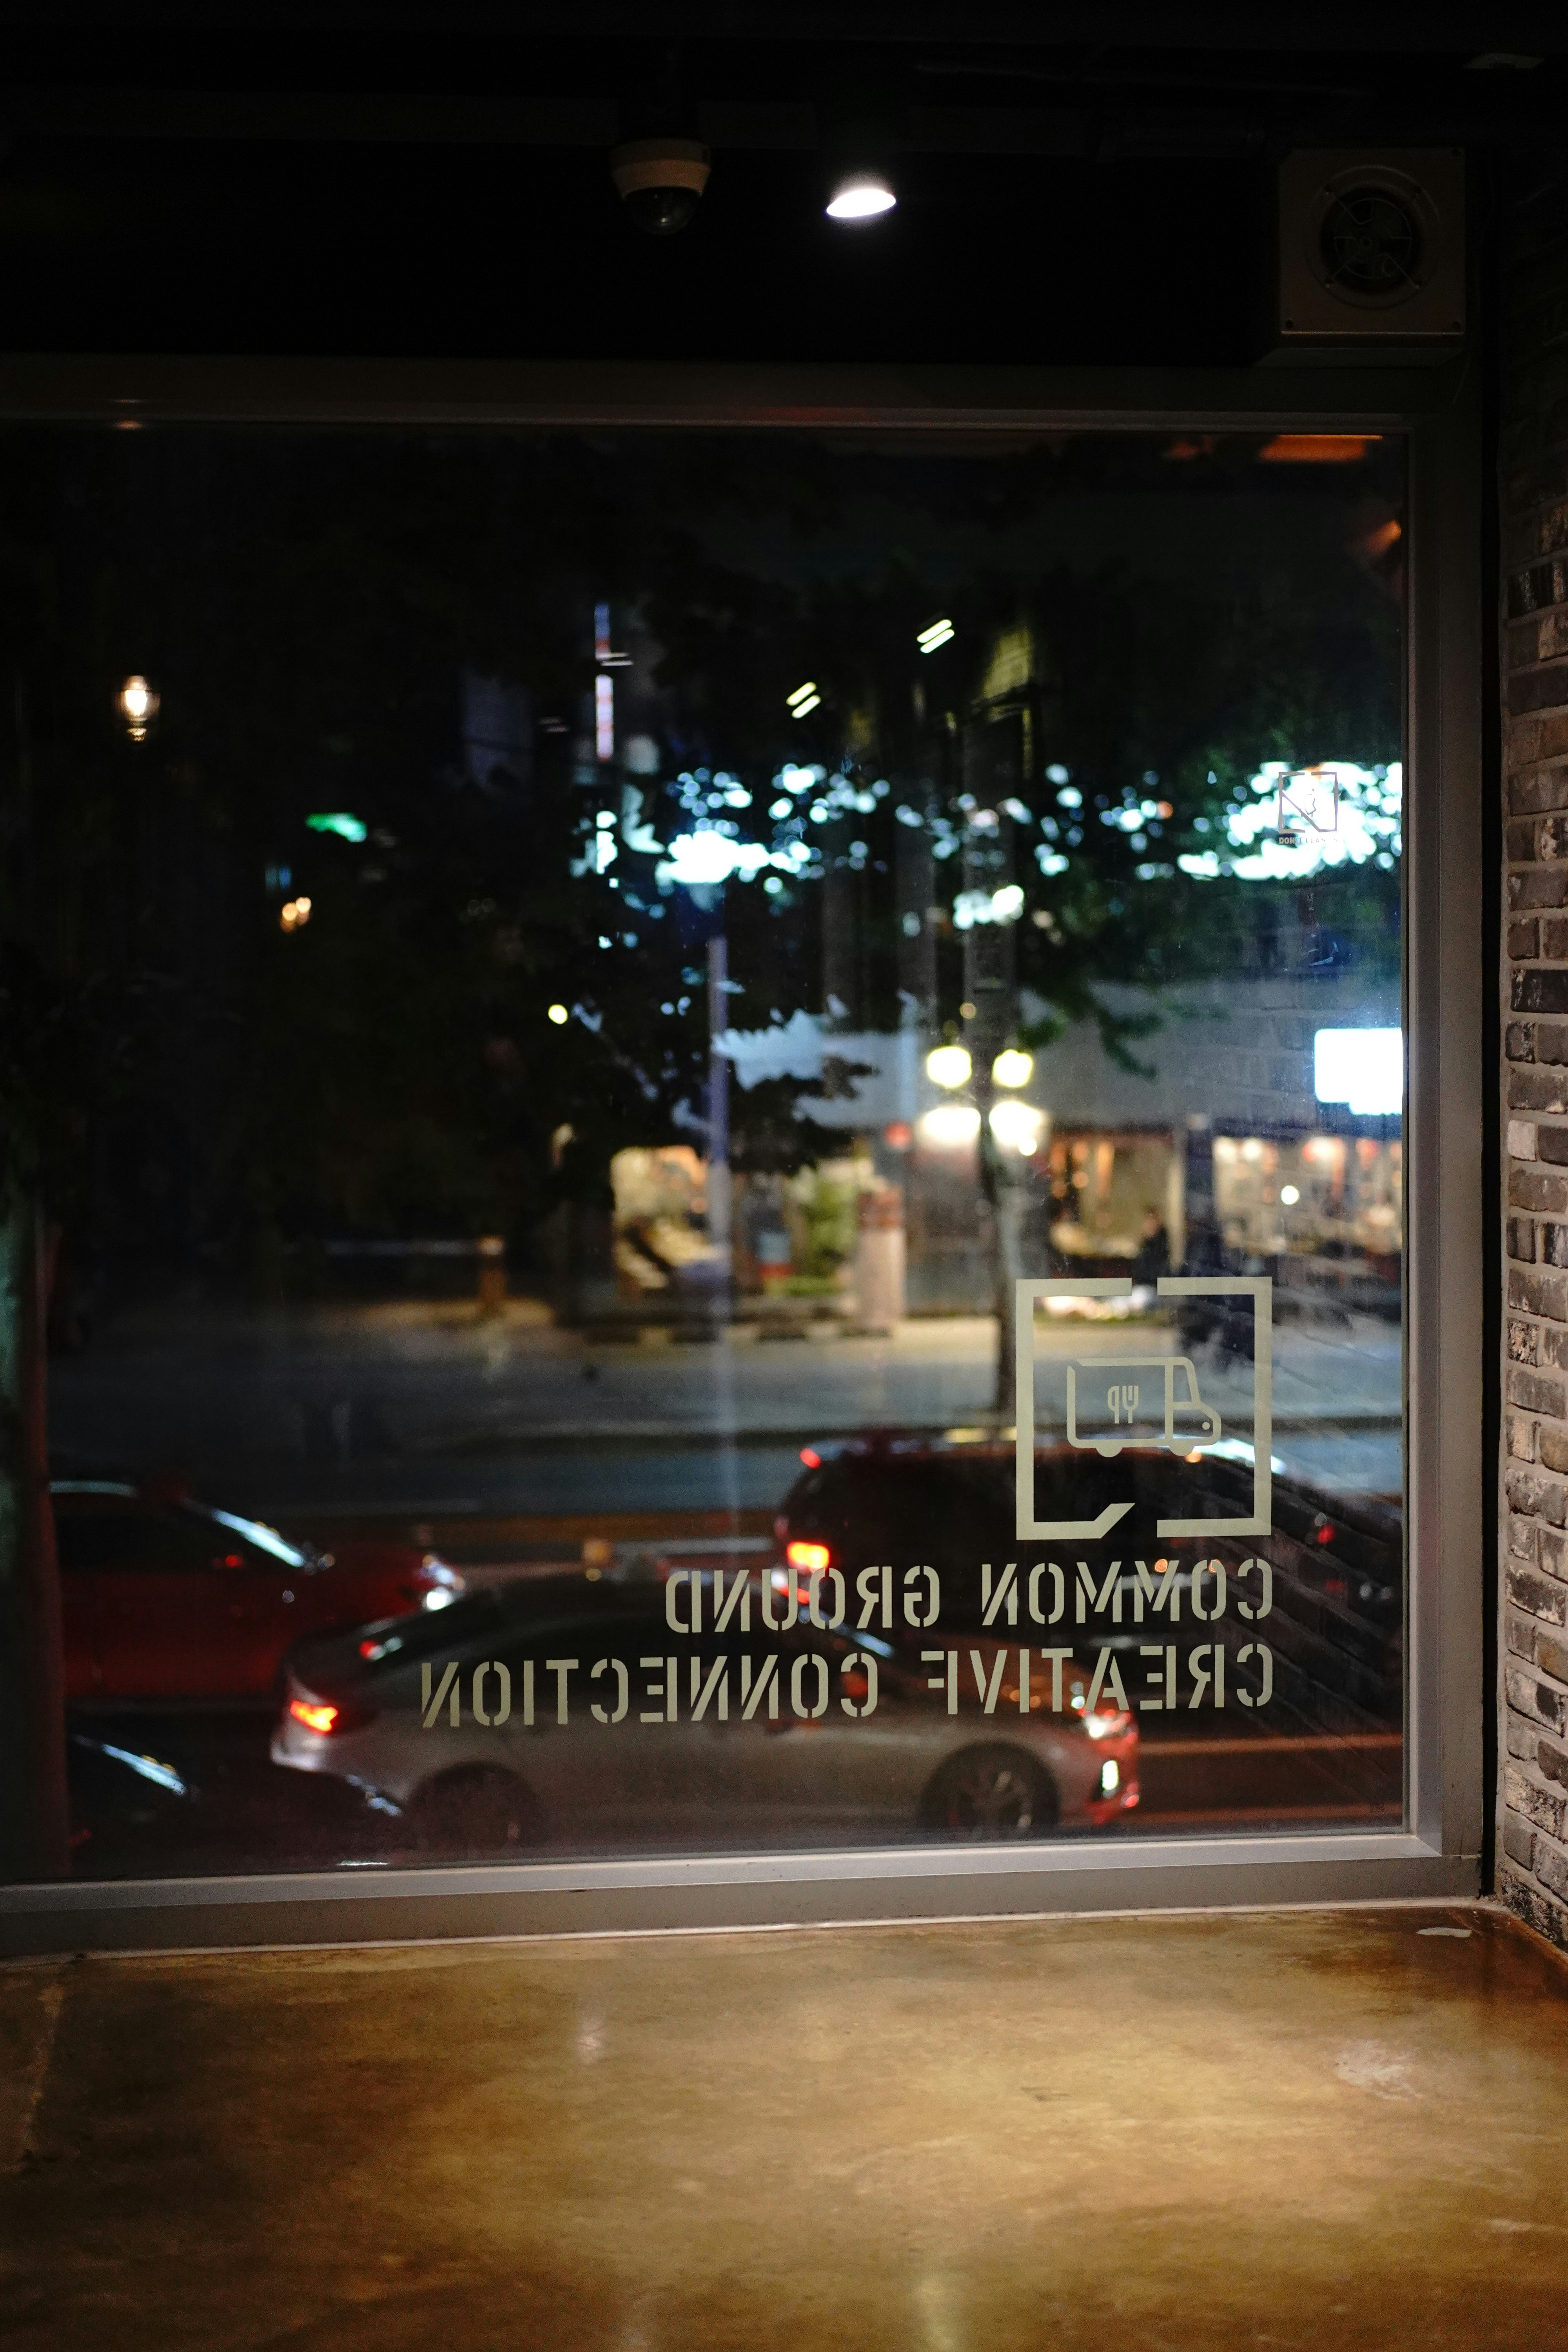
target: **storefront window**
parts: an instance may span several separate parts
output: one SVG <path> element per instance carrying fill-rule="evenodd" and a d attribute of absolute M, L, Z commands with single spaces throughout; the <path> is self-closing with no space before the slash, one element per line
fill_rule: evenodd
<path fill-rule="evenodd" d="M 4 484 L 23 638 L 15 711 L 26 812 L 6 920 L 49 1049 L 18 1083 L 53 1228 L 49 1438 L 63 1609 L 74 1867 L 93 1876 L 1051 1839 L 1123 1840 L 1404 1818 L 1403 459 L 1396 437 L 1077 433 L 912 446 L 868 436 L 223 434 L 184 430 L 15 435 Z"/>

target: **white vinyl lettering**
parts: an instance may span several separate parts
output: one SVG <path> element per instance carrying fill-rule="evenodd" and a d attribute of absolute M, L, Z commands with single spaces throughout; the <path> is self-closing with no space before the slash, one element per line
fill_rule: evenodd
<path fill-rule="evenodd" d="M 983 1625 L 988 1628 L 994 1624 L 1000 1610 L 1005 1609 L 1005 1622 L 1010 1626 L 1016 1626 L 1018 1620 L 1018 1597 L 1016 1563 L 1007 1563 L 1002 1571 L 1000 1580 L 993 1591 L 993 1572 L 991 1563 L 982 1563 Z"/>
<path fill-rule="evenodd" d="M 927 1676 L 928 1689 L 944 1691 L 946 1697 L 946 1711 L 949 1716 L 955 1716 L 958 1708 L 958 1653 L 954 1650 L 937 1649 L 921 1651 L 921 1662 L 928 1664 L 939 1664 L 942 1670 L 940 1674 Z"/>
<path fill-rule="evenodd" d="M 763 1659 L 756 1668 L 753 1681 L 753 1664 L 749 1655 L 742 1659 L 742 1721 L 752 1721 L 764 1695 L 768 1700 L 768 1717 L 776 1722 L 780 1712 L 780 1688 L 777 1654 L 770 1654 Z"/>
<path fill-rule="evenodd" d="M 480 1663 L 474 1670 L 471 1698 L 472 1712 L 476 1721 L 485 1727 L 500 1727 L 510 1719 L 511 1706 L 511 1685 L 510 1670 L 503 1662 L 491 1661 Z M 492 1673 L 497 1676 L 499 1703 L 493 1715 L 486 1713 L 484 1704 L 484 1687 L 486 1677 Z"/>
<path fill-rule="evenodd" d="M 665 1702 L 666 1686 L 663 1670 L 667 1662 L 659 1655 L 645 1656 L 639 1658 L 639 1667 L 647 1678 L 649 1669 L 658 1670 L 658 1680 L 645 1680 L 643 1696 L 650 1701 L 659 1702 L 657 1706 L 640 1712 L 639 1720 L 646 1724 L 658 1724 L 667 1720 Z"/>
<path fill-rule="evenodd" d="M 750 1632 L 751 1573 L 745 1569 L 734 1570 L 727 1596 L 724 1588 L 724 1570 L 717 1568 L 713 1573 L 714 1632 L 721 1633 L 728 1629 L 739 1610 L 738 1630 L 744 1634 Z"/>
<path fill-rule="evenodd" d="M 1188 1710 L 1199 1708 L 1205 1692 L 1213 1685 L 1215 1707 L 1222 1710 L 1225 1706 L 1225 1651 L 1220 1643 L 1196 1647 L 1189 1654 L 1188 1671 L 1194 1683 Z M 1206 1659 L 1212 1660 L 1212 1666 L 1202 1663 Z"/>
<path fill-rule="evenodd" d="M 1033 1622 L 1043 1624 L 1058 1622 L 1065 1610 L 1065 1581 L 1062 1570 L 1057 1563 L 1037 1564 L 1031 1570 L 1028 1581 L 1028 1611 Z M 1042 1613 L 1039 1604 L 1040 1579 L 1048 1573 L 1052 1580 L 1053 1602 L 1048 1617 Z"/>
<path fill-rule="evenodd" d="M 556 1718 L 558 1725 L 564 1726 L 568 1720 L 568 1681 L 571 1673 L 578 1669 L 580 1661 L 574 1659 L 548 1659 L 544 1662 L 545 1671 L 555 1675 L 557 1683 L 557 1697 Z"/>
<path fill-rule="evenodd" d="M 701 1720 L 710 1702 L 716 1701 L 715 1712 L 718 1721 L 728 1721 L 728 1657 L 721 1656 L 714 1661 L 705 1681 L 702 1677 L 702 1662 L 695 1656 L 689 1660 L 689 1719 L 694 1723 Z"/>
<path fill-rule="evenodd" d="M 1265 1558 L 1254 1557 L 1244 1560 L 1237 1570 L 1238 1591 L 1237 1603 L 1238 1614 L 1247 1621 L 1259 1620 L 1269 1615 L 1272 1607 L 1273 1585 L 1272 1563 Z M 1254 1570 L 1258 1571 L 1260 1583 L 1260 1598 L 1256 1605 L 1242 1594 L 1239 1589 L 1241 1580 Z"/>
<path fill-rule="evenodd" d="M 1041 1649 L 1040 1654 L 1043 1660 L 1050 1664 L 1052 1671 L 1052 1685 L 1051 1706 L 1053 1712 L 1061 1713 L 1063 1701 L 1063 1681 L 1062 1671 L 1064 1664 L 1072 1658 L 1073 1653 L 1070 1648 Z"/>
<path fill-rule="evenodd" d="M 819 1654 L 808 1653 L 797 1655 L 792 1664 L 790 1687 L 792 1712 L 801 1719 L 816 1719 L 826 1712 L 829 1696 L 829 1680 L 826 1662 Z M 809 1705 L 805 1702 L 804 1687 L 805 1670 L 809 1667 L 815 1670 L 816 1687 L 816 1702 Z"/>
<path fill-rule="evenodd" d="M 879 1605 L 882 1630 L 891 1630 L 893 1622 L 892 1570 L 890 1564 L 865 1568 L 856 1579 L 856 1592 L 863 1605 L 858 1622 L 858 1631 L 869 1628 Z"/>
<path fill-rule="evenodd" d="M 626 1665 L 618 1659 L 601 1659 L 590 1669 L 590 1680 L 597 1680 L 607 1668 L 616 1677 L 616 1700 L 614 1708 L 607 1712 L 596 1700 L 592 1703 L 591 1711 L 594 1717 L 601 1723 L 616 1724 L 623 1720 L 627 1714 L 629 1703 L 629 1676 Z"/>
<path fill-rule="evenodd" d="M 1266 1706 L 1273 1696 L 1273 1663 L 1271 1650 L 1261 1642 L 1253 1641 L 1242 1645 L 1237 1655 L 1237 1683 L 1236 1695 L 1239 1705 L 1249 1707 Z M 1239 1678 L 1241 1666 L 1252 1656 L 1259 1661 L 1260 1686 L 1256 1696 L 1242 1685 Z"/>
<path fill-rule="evenodd" d="M 808 1586 L 808 1614 L 812 1625 L 823 1630 L 833 1630 L 843 1623 L 846 1612 L 846 1582 L 843 1573 L 836 1568 L 826 1571 L 815 1570 L 810 1575 Z M 821 1594 L 825 1578 L 834 1587 L 834 1613 L 826 1619 L 821 1612 Z"/>
<path fill-rule="evenodd" d="M 1113 1652 L 1108 1648 L 1101 1648 L 1089 1686 L 1085 1713 L 1095 1714 L 1102 1696 L 1121 1712 L 1128 1712 L 1128 1703 Z"/>
<path fill-rule="evenodd" d="M 1085 1623 L 1087 1610 L 1100 1615 L 1110 1607 L 1114 1622 L 1121 1622 L 1121 1561 L 1116 1559 L 1110 1564 L 1097 1596 L 1093 1574 L 1088 1562 L 1079 1559 L 1077 1565 L 1076 1617 L 1078 1624 Z"/>
<path fill-rule="evenodd" d="M 795 1576 L 782 1571 L 776 1571 L 764 1579 L 761 1587 L 761 1606 L 763 1622 L 772 1631 L 787 1631 L 795 1626 L 798 1614 L 798 1601 Z M 786 1604 L 786 1612 L 782 1619 L 775 1618 L 772 1603 L 781 1591 Z M 776 1583 L 774 1578 L 782 1578 L 782 1583 Z"/>
<path fill-rule="evenodd" d="M 1202 1622 L 1212 1622 L 1225 1615 L 1226 1597 L 1226 1577 L 1223 1563 L 1216 1559 L 1195 1563 L 1190 1581 L 1190 1597 L 1194 1617 Z M 1209 1573 L 1215 1579 L 1212 1607 L 1204 1606 L 1204 1578 Z"/>
<path fill-rule="evenodd" d="M 1007 1657 L 1005 1650 L 996 1653 L 988 1679 L 984 1654 L 972 1648 L 969 1655 L 978 1694 L 982 1701 L 984 1712 L 989 1716 L 994 1712 Z"/>
<path fill-rule="evenodd" d="M 940 1576 L 933 1566 L 910 1567 L 904 1575 L 903 1609 L 905 1622 L 915 1628 L 924 1630 L 935 1624 L 940 1611 Z M 927 1607 L 923 1616 L 920 1612 L 918 1591 L 913 1589 L 920 1578 L 925 1579 Z"/>
<path fill-rule="evenodd" d="M 855 1652 L 845 1656 L 840 1664 L 840 1674 L 847 1678 L 857 1672 L 866 1676 L 866 1688 L 862 1702 L 858 1706 L 847 1692 L 841 1696 L 840 1706 L 844 1712 L 852 1717 L 863 1719 L 875 1712 L 879 1695 L 878 1663 L 874 1655 L 864 1652 Z"/>
<path fill-rule="evenodd" d="M 432 1690 L 433 1670 L 428 1661 L 422 1664 L 421 1676 L 423 1728 L 433 1728 L 444 1704 L 450 1694 L 450 1727 L 456 1728 L 460 1727 L 461 1693 L 458 1681 L 458 1664 L 454 1660 L 443 1668 L 439 1684 Z"/>
<path fill-rule="evenodd" d="M 1152 1570 L 1142 1560 L 1135 1560 L 1134 1622 L 1142 1623 L 1145 1600 L 1150 1601 L 1154 1612 L 1167 1611 L 1173 1623 L 1180 1618 L 1180 1586 L 1178 1564 L 1174 1559 L 1154 1560 Z"/>
<path fill-rule="evenodd" d="M 1140 1644 L 1140 1655 L 1163 1661 L 1163 1667 L 1158 1665 L 1145 1669 L 1145 1682 L 1154 1685 L 1163 1676 L 1163 1697 L 1142 1696 L 1138 1702 L 1141 1711 L 1159 1711 L 1173 1709 L 1177 1704 L 1175 1692 L 1177 1651 L 1174 1645 Z"/>
<path fill-rule="evenodd" d="M 701 1583 L 700 1571 L 678 1568 L 669 1573 L 665 1589 L 667 1622 L 670 1629 L 681 1633 L 696 1634 L 701 1632 Z M 690 1592 L 689 1622 L 683 1623 L 679 1613 L 678 1602 L 682 1588 Z"/>

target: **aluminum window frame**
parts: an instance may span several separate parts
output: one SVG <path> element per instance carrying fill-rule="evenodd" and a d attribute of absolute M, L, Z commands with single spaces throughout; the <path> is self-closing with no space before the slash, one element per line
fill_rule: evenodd
<path fill-rule="evenodd" d="M 1487 1794 L 1483 1785 L 1485 1530 L 1483 1083 L 1482 579 L 1479 413 L 1472 373 L 1462 360 L 1438 365 L 1336 364 L 1233 371 L 618 365 L 23 356 L 0 359 L 0 423 L 437 429 L 858 430 L 907 435 L 914 446 L 1026 430 L 1377 432 L 1406 438 L 1408 512 L 1405 871 L 1406 1537 L 1405 1806 L 1401 1828 L 1080 1841 L 954 1851 L 942 1846 L 0 1886 L 0 1957 L 72 1951 L 318 1945 L 444 1938 L 1475 1896 L 1479 1891 Z"/>

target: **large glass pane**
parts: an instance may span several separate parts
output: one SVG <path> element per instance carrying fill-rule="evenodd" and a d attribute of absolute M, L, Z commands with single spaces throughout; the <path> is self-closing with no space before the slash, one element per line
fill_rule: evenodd
<path fill-rule="evenodd" d="M 859 435 L 405 436 L 172 431 L 13 435 L 3 470 L 16 660 L 6 922 L 16 1043 L 6 1080 L 53 1228 L 49 1436 L 61 1582 L 75 1868 L 95 1874 L 1004 1838 L 1147 1836 L 1401 1819 L 1403 1688 L 1402 448 L 1372 436 L 1071 433 L 912 444 Z"/>

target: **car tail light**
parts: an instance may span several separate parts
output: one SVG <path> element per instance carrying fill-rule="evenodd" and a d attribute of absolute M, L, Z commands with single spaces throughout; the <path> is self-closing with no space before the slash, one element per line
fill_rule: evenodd
<path fill-rule="evenodd" d="M 331 1733 L 337 1727 L 341 1711 L 336 1705 L 296 1697 L 289 1702 L 289 1712 L 291 1717 L 310 1730 L 322 1734 Z"/>
<path fill-rule="evenodd" d="M 803 1573 L 825 1571 L 831 1566 L 832 1557 L 830 1547 L 826 1544 L 796 1538 L 786 1545 L 786 1559 L 792 1567 Z"/>
<path fill-rule="evenodd" d="M 373 1719 L 374 1710 L 349 1702 L 331 1702 L 305 1695 L 297 1695 L 289 1698 L 288 1715 L 308 1729 L 323 1736 L 359 1728 Z"/>

